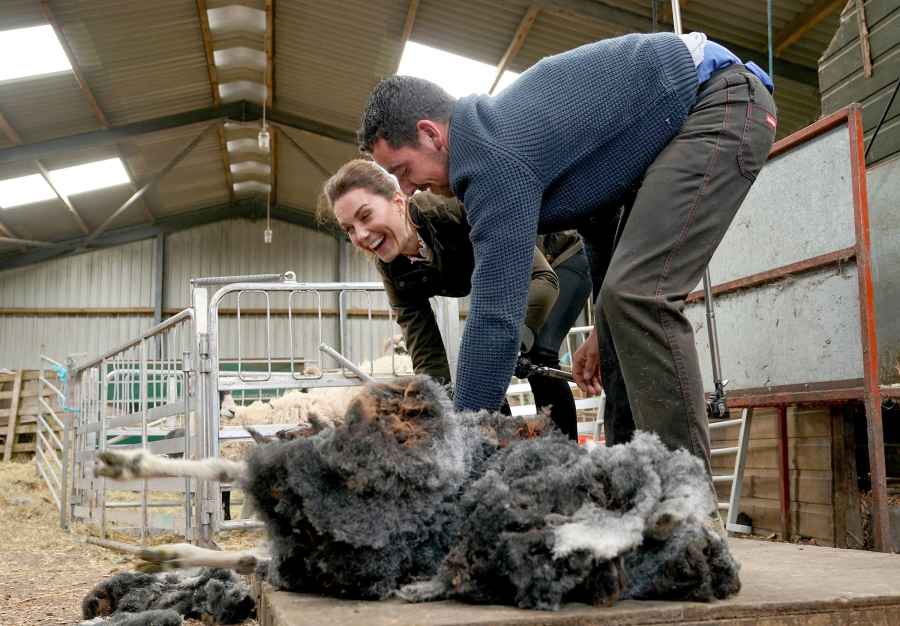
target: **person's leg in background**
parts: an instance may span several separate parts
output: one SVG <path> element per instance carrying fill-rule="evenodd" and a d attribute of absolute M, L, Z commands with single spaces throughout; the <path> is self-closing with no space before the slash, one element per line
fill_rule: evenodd
<path fill-rule="evenodd" d="M 559 369 L 559 350 L 568 332 L 580 314 L 591 291 L 590 271 L 584 250 L 580 250 L 554 268 L 559 281 L 559 294 L 555 304 L 538 333 L 528 357 L 534 364 Z M 550 417 L 561 431 L 573 440 L 577 440 L 577 419 L 574 399 L 567 381 L 546 376 L 534 375 L 529 380 L 539 414 L 545 407 L 550 407 Z"/>
<path fill-rule="evenodd" d="M 632 193 L 626 200 L 624 206 L 612 211 L 606 216 L 594 218 L 585 223 L 579 231 L 582 235 L 589 260 L 593 285 L 593 297 L 595 305 L 595 326 L 600 347 L 600 363 L 603 390 L 606 395 L 606 399 L 603 421 L 605 442 L 608 446 L 630 441 L 635 431 L 635 425 L 624 379 L 621 372 L 615 348 L 599 298 L 599 294 L 624 223 L 634 198 Z"/>

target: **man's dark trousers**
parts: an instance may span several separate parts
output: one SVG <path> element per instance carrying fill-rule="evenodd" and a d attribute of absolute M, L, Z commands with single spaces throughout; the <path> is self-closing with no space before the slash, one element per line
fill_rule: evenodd
<path fill-rule="evenodd" d="M 596 327 L 600 345 L 602 382 L 606 393 L 605 434 L 609 445 L 629 441 L 635 429 L 655 432 L 670 449 L 684 448 L 701 459 L 710 470 L 709 435 L 700 366 L 691 325 L 683 313 L 686 297 L 698 284 L 712 256 L 765 161 L 774 139 L 776 111 L 773 99 L 760 81 L 742 66 L 736 65 L 718 71 L 699 87 L 697 100 L 680 132 L 651 164 L 625 213 L 610 259 L 609 228 L 581 228 L 595 268 L 610 260 L 596 302 Z"/>

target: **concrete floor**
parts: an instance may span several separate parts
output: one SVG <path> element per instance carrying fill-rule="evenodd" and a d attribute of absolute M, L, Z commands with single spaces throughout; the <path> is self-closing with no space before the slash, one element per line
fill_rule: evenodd
<path fill-rule="evenodd" d="M 453 602 L 409 604 L 394 600 L 379 602 L 348 601 L 309 595 L 277 592 L 265 587 L 260 604 L 260 626 L 310 626 L 314 625 L 353 626 L 458 625 L 591 626 L 632 625 L 642 624 L 692 626 L 736 625 L 741 626 L 889 626 L 900 625 L 900 556 L 869 552 L 738 539 L 731 539 L 732 552 L 742 565 L 742 592 L 733 598 L 711 604 L 679 602 L 621 602 L 610 608 L 596 608 L 578 604 L 567 605 L 558 612 L 529 611 L 499 606 L 476 606 Z"/>

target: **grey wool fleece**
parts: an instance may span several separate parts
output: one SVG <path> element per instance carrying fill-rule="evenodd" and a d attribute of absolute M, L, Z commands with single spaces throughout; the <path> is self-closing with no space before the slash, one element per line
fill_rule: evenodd
<path fill-rule="evenodd" d="M 537 233 L 569 229 L 589 216 L 614 209 L 679 130 L 695 100 L 698 85 L 696 69 L 686 45 L 671 32 L 646 35 L 628 35 L 586 45 L 540 61 L 497 96 L 472 95 L 458 100 L 450 120 L 449 161 L 451 189 L 467 208 L 476 260 L 472 281 L 471 305 L 460 353 L 455 400 L 457 409 L 470 410 L 499 408 L 512 373 L 525 306 L 533 249 Z"/>

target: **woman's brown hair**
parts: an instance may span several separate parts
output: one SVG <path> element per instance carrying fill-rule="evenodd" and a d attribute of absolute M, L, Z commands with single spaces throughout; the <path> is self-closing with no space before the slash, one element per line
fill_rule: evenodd
<path fill-rule="evenodd" d="M 326 181 L 318 203 L 317 214 L 319 222 L 334 222 L 334 204 L 346 194 L 357 189 L 362 189 L 390 200 L 401 190 L 396 178 L 375 162 L 367 159 L 358 158 L 350 161 L 345 164 L 332 176 Z"/>

